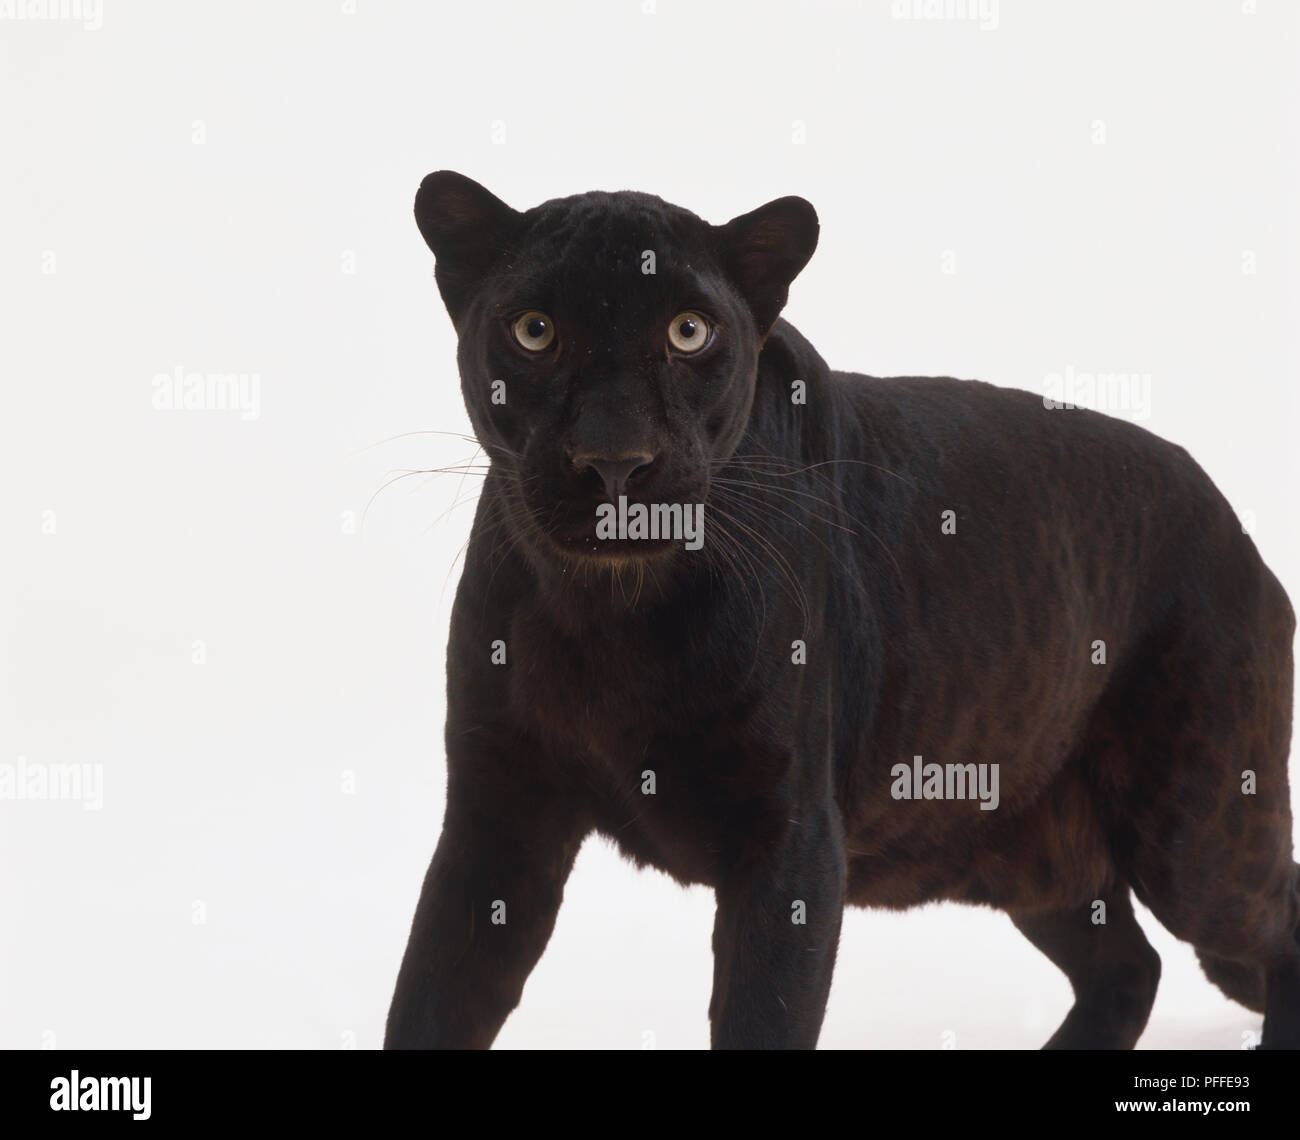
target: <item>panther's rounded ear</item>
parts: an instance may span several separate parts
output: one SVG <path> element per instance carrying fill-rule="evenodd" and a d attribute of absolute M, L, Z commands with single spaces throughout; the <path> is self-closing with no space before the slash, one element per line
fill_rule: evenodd
<path fill-rule="evenodd" d="M 789 285 L 808 262 L 816 248 L 820 224 L 814 207 L 802 197 L 788 196 L 770 202 L 715 229 L 725 267 L 751 308 L 762 337 L 766 336 L 786 303 Z"/>
<path fill-rule="evenodd" d="M 415 200 L 415 215 L 417 226 L 436 259 L 435 276 L 446 306 L 454 322 L 458 322 L 473 292 L 496 260 L 509 249 L 519 229 L 522 216 L 478 183 L 454 171 L 437 171 L 423 178 Z"/>

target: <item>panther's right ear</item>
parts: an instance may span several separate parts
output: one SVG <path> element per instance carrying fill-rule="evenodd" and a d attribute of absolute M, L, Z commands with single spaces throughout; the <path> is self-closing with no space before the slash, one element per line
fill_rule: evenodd
<path fill-rule="evenodd" d="M 415 218 L 420 231 L 436 259 L 435 278 L 453 323 L 458 323 L 474 292 L 492 265 L 511 244 L 519 231 L 523 215 L 510 207 L 476 182 L 454 171 L 437 171 L 424 178 L 415 198 Z"/>

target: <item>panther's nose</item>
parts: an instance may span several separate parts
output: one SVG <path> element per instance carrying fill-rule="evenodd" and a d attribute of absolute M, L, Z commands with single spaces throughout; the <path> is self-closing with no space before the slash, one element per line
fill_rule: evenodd
<path fill-rule="evenodd" d="M 611 501 L 616 501 L 619 495 L 626 493 L 627 483 L 633 474 L 651 465 L 654 460 L 654 456 L 643 454 L 612 456 L 606 456 L 590 453 L 581 453 L 573 457 L 572 461 L 576 470 L 581 471 L 590 468 L 598 474 L 604 483 L 607 495 Z"/>

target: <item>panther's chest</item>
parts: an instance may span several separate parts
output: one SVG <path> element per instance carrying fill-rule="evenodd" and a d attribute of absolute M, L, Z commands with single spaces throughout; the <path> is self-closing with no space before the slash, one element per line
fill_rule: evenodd
<path fill-rule="evenodd" d="M 527 628 L 517 630 L 511 640 L 514 655 L 508 692 L 513 719 L 523 722 L 551 753 L 610 764 L 635 759 L 666 726 L 664 712 L 673 697 L 659 672 L 632 653 L 621 653 L 597 639 L 584 644 L 567 642 Z"/>
<path fill-rule="evenodd" d="M 593 825 L 637 861 L 659 867 L 684 882 L 712 883 L 721 854 L 761 828 L 753 813 L 770 808 L 779 814 L 776 794 L 765 796 L 763 787 L 779 783 L 759 741 L 761 700 L 711 685 L 681 658 L 670 667 L 630 645 L 591 639 L 579 645 L 559 644 L 542 630 L 521 622 L 514 632 L 509 698 L 512 714 L 544 748 L 544 761 L 557 781 L 587 806 Z"/>

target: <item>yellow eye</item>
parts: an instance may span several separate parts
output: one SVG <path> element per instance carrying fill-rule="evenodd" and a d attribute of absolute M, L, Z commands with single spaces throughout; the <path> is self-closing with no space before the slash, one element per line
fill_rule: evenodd
<path fill-rule="evenodd" d="M 675 316 L 670 323 L 668 331 L 668 338 L 671 345 L 677 352 L 692 353 L 699 351 L 709 340 L 710 330 L 708 323 L 700 314 L 692 311 L 686 311 Z"/>
<path fill-rule="evenodd" d="M 528 311 L 517 318 L 513 325 L 513 334 L 520 345 L 530 351 L 539 352 L 550 346 L 554 339 L 554 327 L 550 318 L 538 311 Z"/>

